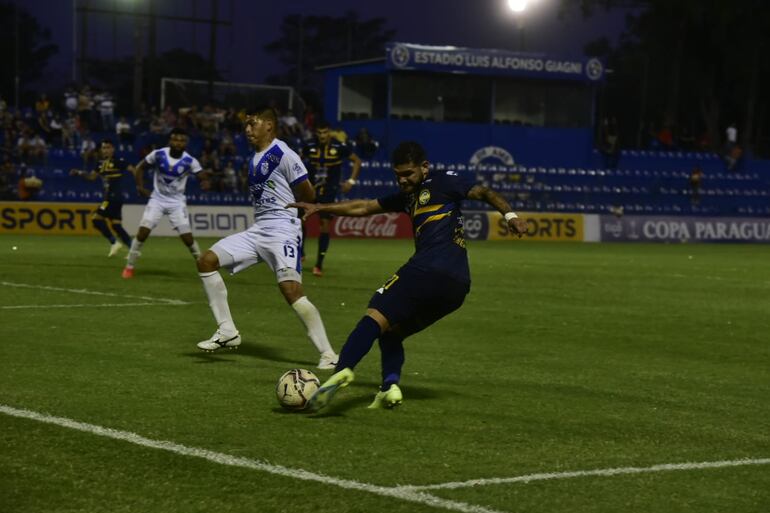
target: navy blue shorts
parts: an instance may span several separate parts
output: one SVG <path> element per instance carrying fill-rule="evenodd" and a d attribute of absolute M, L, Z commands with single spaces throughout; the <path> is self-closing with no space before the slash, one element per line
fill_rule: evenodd
<path fill-rule="evenodd" d="M 95 212 L 105 218 L 116 220 L 122 220 L 122 208 L 123 204 L 122 201 L 108 200 L 102 202 Z"/>
<path fill-rule="evenodd" d="M 405 337 L 422 330 L 459 308 L 463 303 L 470 288 L 469 284 L 458 282 L 444 275 L 421 270 L 407 263 L 377 291 L 370 301 L 368 307 L 377 310 L 385 316 L 391 326 Z"/>
<path fill-rule="evenodd" d="M 321 183 L 316 188 L 316 203 L 332 203 L 336 201 L 339 193 L 339 185 L 330 186 L 324 183 Z M 319 214 L 322 219 L 331 219 L 334 215 L 322 212 Z"/>

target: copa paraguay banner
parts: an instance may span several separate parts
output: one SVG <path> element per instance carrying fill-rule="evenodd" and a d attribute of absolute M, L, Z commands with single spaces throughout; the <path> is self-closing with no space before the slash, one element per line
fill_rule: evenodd
<path fill-rule="evenodd" d="M 605 72 L 603 63 L 596 57 L 582 59 L 570 58 L 562 58 L 541 54 L 523 53 L 492 49 L 482 49 L 448 46 L 432 46 L 407 43 L 392 43 L 386 46 L 386 66 L 391 69 L 402 70 L 418 70 L 459 73 L 505 75 L 524 76 L 534 78 L 573 80 L 596 82 L 603 79 Z"/>
<path fill-rule="evenodd" d="M 646 216 L 628 216 L 618 217 L 603 215 L 600 220 L 601 238 L 603 242 L 621 241 L 628 242 L 715 242 L 766 243 L 770 242 L 770 220 L 758 218 L 725 218 Z"/>
<path fill-rule="evenodd" d="M 553 241 L 585 241 L 585 233 L 584 216 L 579 214 L 533 213 L 518 212 L 519 216 L 527 221 L 527 231 L 521 240 Z M 508 228 L 508 224 L 499 212 L 487 212 L 489 229 L 487 240 L 518 240 L 519 236 L 511 232 Z"/>
<path fill-rule="evenodd" d="M 92 204 L 77 203 L 17 202 L 0 202 L 0 233 L 49 234 L 67 234 L 74 235 L 95 234 L 99 233 L 91 226 L 90 216 L 96 207 Z"/>

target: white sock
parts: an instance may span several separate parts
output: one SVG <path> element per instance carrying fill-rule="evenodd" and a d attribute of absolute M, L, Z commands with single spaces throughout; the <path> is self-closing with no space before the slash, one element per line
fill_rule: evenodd
<path fill-rule="evenodd" d="M 197 242 L 198 241 L 194 241 L 192 245 L 188 246 L 188 248 L 190 252 L 196 260 L 200 257 L 201 254 L 199 246 Z"/>
<path fill-rule="evenodd" d="M 128 254 L 127 259 L 127 263 L 126 267 L 130 268 L 134 267 L 136 261 L 140 255 L 140 251 L 143 244 L 144 243 L 139 241 L 135 237 L 132 241 Z"/>
<path fill-rule="evenodd" d="M 328 340 L 322 320 L 318 311 L 314 305 L 308 300 L 305 295 L 292 304 L 292 307 L 300 318 L 306 327 L 308 336 L 319 352 L 321 354 L 334 352 Z"/>
<path fill-rule="evenodd" d="M 230 312 L 227 300 L 227 290 L 224 282 L 219 272 L 215 271 L 207 273 L 199 273 L 203 284 L 204 289 L 208 298 L 210 307 L 217 323 L 219 331 L 226 335 L 233 335 L 237 332 Z"/>

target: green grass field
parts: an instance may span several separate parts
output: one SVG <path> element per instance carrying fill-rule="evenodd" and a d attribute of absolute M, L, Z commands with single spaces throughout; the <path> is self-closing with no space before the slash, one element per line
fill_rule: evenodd
<path fill-rule="evenodd" d="M 357 369 L 357 382 L 338 394 L 329 410 L 315 416 L 282 412 L 274 397 L 274 383 L 287 368 L 313 367 L 318 358 L 293 311 L 286 306 L 267 267 L 259 266 L 227 279 L 232 312 L 245 341 L 237 352 L 205 354 L 194 346 L 216 328 L 191 258 L 178 239 L 150 238 L 132 281 L 121 280 L 122 259 L 106 259 L 107 243 L 96 237 L 5 236 L 0 237 L 0 505 L 2 513 L 79 512 L 439 512 L 770 512 L 770 246 L 716 245 L 631 245 L 499 242 L 468 243 L 474 284 L 463 309 L 407 341 L 403 407 L 393 411 L 366 410 L 380 380 L 377 346 Z M 321 312 L 334 347 L 339 348 L 363 312 L 370 295 L 411 255 L 411 241 L 333 241 L 322 280 L 305 274 L 306 292 Z M 566 475 L 559 473 L 682 463 L 731 462 L 708 468 L 654 469 L 641 473 Z M 519 476 L 524 478 L 432 489 L 403 487 Z M 83 423 L 68 427 L 57 417 Z M 118 430 L 97 434 L 95 426 Z M 150 440 L 169 443 L 152 449 Z"/>

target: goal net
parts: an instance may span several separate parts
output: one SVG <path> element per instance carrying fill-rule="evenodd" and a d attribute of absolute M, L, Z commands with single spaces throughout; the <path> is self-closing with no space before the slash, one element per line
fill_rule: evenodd
<path fill-rule="evenodd" d="M 211 103 L 222 107 L 251 110 L 263 106 L 274 105 L 283 112 L 292 111 L 300 114 L 304 109 L 304 104 L 292 87 L 244 83 L 221 82 L 213 81 L 210 86 L 209 81 L 163 77 L 161 81 L 161 111 L 168 105 L 176 108 L 190 106 L 201 106 Z"/>

